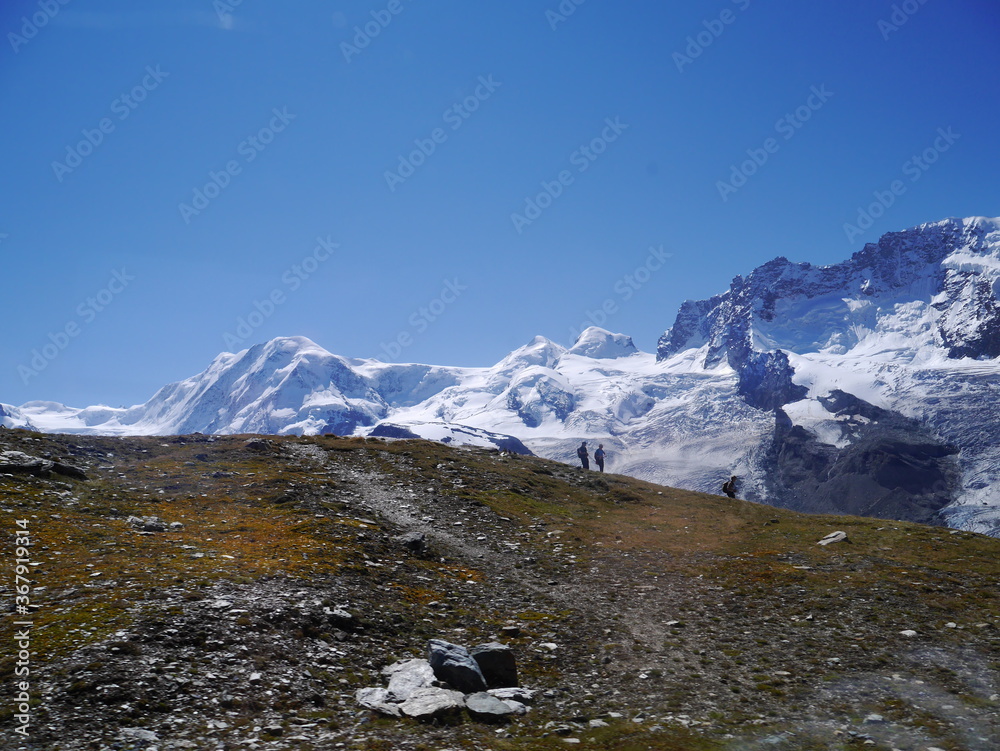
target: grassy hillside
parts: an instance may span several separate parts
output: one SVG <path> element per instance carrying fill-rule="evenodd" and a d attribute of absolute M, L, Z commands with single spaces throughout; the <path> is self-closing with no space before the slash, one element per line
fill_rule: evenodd
<path fill-rule="evenodd" d="M 249 436 L 112 439 L 1 431 L 0 450 L 16 450 L 82 467 L 89 477 L 0 475 L 0 503 L 5 521 L 4 641 L 11 644 L 16 620 L 30 619 L 31 723 L 27 740 L 17 733 L 16 702 L 4 704 L 2 748 L 63 749 L 195 748 L 540 749 L 577 745 L 597 749 L 894 748 L 992 749 L 1000 746 L 999 540 L 941 528 L 853 517 L 811 516 L 572 468 L 549 461 L 413 441 Z M 357 688 L 385 685 L 378 671 L 398 659 L 422 655 L 431 637 L 471 646 L 498 639 L 514 648 L 522 684 L 540 690 L 530 713 L 498 727 L 459 717 L 433 724 L 379 717 L 354 702 Z M 31 613 L 14 613 L 15 521 L 25 520 L 30 533 Z M 411 553 L 398 537 L 414 530 L 426 534 L 427 552 Z M 17 691 L 16 656 L 0 664 L 7 696 Z M 850 541 L 820 548 L 815 542 L 835 529 L 847 532 Z M 157 517 L 150 529 L 131 517 Z"/>

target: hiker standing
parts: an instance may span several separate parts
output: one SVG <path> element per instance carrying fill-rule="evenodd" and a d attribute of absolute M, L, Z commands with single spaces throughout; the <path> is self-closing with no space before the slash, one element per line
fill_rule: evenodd
<path fill-rule="evenodd" d="M 603 444 L 599 444 L 598 449 L 594 453 L 594 458 L 599 468 L 600 472 L 604 473 L 605 452 L 603 448 Z"/>
<path fill-rule="evenodd" d="M 577 454 L 580 459 L 582 468 L 585 469 L 589 469 L 589 454 L 587 448 L 587 444 L 585 441 L 581 443 L 581 446 L 577 450 Z"/>
<path fill-rule="evenodd" d="M 722 485 L 722 490 L 725 495 L 732 499 L 736 499 L 736 488 L 737 476 L 734 475 L 726 482 Z"/>

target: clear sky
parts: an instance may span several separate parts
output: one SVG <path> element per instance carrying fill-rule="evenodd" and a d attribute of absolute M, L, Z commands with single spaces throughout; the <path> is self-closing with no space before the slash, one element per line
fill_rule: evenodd
<path fill-rule="evenodd" d="M 247 0 L 9 0 L 0 6 L 0 145 L 2 149 L 0 403 L 57 400 L 71 405 L 143 403 L 162 385 L 201 372 L 215 355 L 283 335 L 305 335 L 338 355 L 455 365 L 490 365 L 538 333 L 568 346 L 581 325 L 601 323 L 651 352 L 682 301 L 725 291 L 731 279 L 778 255 L 819 264 L 839 262 L 885 232 L 951 216 L 1000 215 L 1000 6 L 992 0 L 687 1 Z"/>

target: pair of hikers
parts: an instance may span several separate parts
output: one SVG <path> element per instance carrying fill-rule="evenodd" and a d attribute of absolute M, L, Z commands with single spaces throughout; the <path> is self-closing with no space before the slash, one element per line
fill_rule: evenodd
<path fill-rule="evenodd" d="M 589 469 L 589 454 L 585 440 L 577 450 L 577 454 L 581 461 L 581 467 L 584 469 Z M 603 444 L 599 444 L 598 448 L 594 453 L 594 458 L 599 468 L 600 472 L 604 473 L 605 452 L 603 448 Z"/>

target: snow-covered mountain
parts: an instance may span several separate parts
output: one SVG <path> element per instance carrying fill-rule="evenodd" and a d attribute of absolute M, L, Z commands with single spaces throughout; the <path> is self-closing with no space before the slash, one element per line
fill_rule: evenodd
<path fill-rule="evenodd" d="M 605 444 L 609 470 L 712 493 L 731 472 L 741 477 L 740 496 L 805 510 L 836 511 L 929 521 L 1000 535 L 1000 496 L 990 488 L 1000 466 L 997 395 L 1000 371 L 1000 220 L 952 219 L 886 235 L 841 264 L 819 267 L 778 258 L 733 281 L 728 291 L 707 300 L 685 302 L 653 355 L 637 351 L 629 337 L 590 327 L 568 349 L 539 336 L 489 368 L 468 368 L 388 363 L 335 356 L 303 337 L 279 338 L 238 353 L 221 353 L 205 372 L 161 389 L 147 403 L 127 409 L 100 407 L 75 409 L 47 402 L 0 408 L 0 422 L 51 431 L 117 434 L 228 433 L 315 433 L 409 435 L 483 445 L 504 445 L 510 435 L 542 456 L 572 462 L 580 440 Z"/>
<path fill-rule="evenodd" d="M 657 356 L 663 362 L 696 349 L 705 368 L 726 361 L 737 373 L 739 393 L 747 403 L 776 412 L 772 441 L 762 443 L 748 460 L 768 501 L 810 510 L 845 510 L 883 516 L 901 515 L 903 505 L 912 519 L 931 520 L 939 508 L 950 525 L 996 533 L 1000 495 L 992 487 L 1000 467 L 997 401 L 1000 371 L 1000 221 L 978 217 L 946 220 L 887 235 L 838 265 L 819 267 L 778 258 L 733 281 L 728 291 L 709 300 L 684 303 L 674 324 L 660 339 Z"/>

